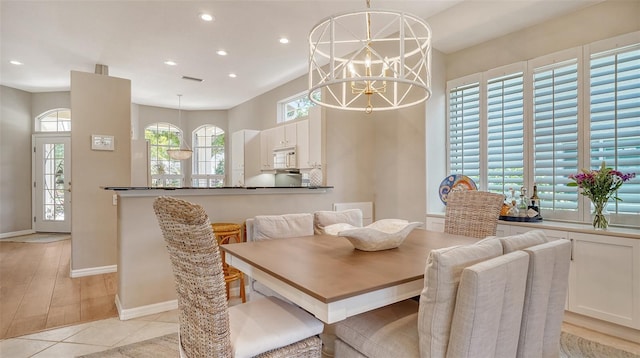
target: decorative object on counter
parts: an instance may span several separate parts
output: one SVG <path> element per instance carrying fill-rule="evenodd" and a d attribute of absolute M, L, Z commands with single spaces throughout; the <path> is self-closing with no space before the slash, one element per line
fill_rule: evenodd
<path fill-rule="evenodd" d="M 477 190 L 477 186 L 473 180 L 467 176 L 459 174 L 451 174 L 444 179 L 441 183 L 439 189 L 439 195 L 441 200 L 443 204 L 447 205 L 447 196 L 450 192 L 460 190 Z"/>
<path fill-rule="evenodd" d="M 538 205 L 533 205 L 533 199 L 529 199 L 527 196 L 525 187 L 521 187 L 521 191 L 519 196 L 516 196 L 514 188 L 509 188 L 509 196 L 506 198 L 500 213 L 499 220 L 521 222 L 535 222 L 542 221 L 542 217 L 540 213 Z M 537 197 L 537 186 L 534 184 L 534 192 L 536 203 L 540 203 Z"/>
<path fill-rule="evenodd" d="M 607 229 L 609 224 L 607 216 L 606 206 L 610 199 L 618 202 L 623 200 L 616 196 L 616 191 L 621 187 L 623 183 L 635 177 L 635 173 L 625 173 L 606 167 L 605 161 L 602 162 L 599 170 L 593 170 L 581 169 L 581 172 L 569 175 L 569 179 L 574 181 L 567 184 L 567 186 L 582 188 L 581 194 L 589 198 L 594 206 L 593 217 L 593 227 L 596 229 Z"/>
<path fill-rule="evenodd" d="M 391 249 L 395 248 L 401 245 L 412 230 L 424 223 L 418 222 L 409 222 L 405 220 L 397 219 L 382 219 L 364 227 L 356 227 L 346 223 L 342 223 L 326 226 L 323 231 L 328 234 L 347 238 L 356 249 L 364 251 L 377 251 Z"/>
<path fill-rule="evenodd" d="M 173 148 L 167 149 L 167 154 L 173 159 L 178 160 L 182 160 L 189 159 L 192 155 L 193 152 L 184 139 L 181 118 L 181 98 L 182 94 L 178 94 L 179 105 L 178 112 L 178 123 L 181 132 L 178 135 L 180 143 L 179 149 Z"/>
<path fill-rule="evenodd" d="M 309 186 L 313 187 L 317 187 L 322 186 L 323 182 L 323 173 L 321 168 L 317 166 L 314 166 L 314 168 L 310 170 L 309 175 Z"/>
<path fill-rule="evenodd" d="M 431 28 L 421 17 L 404 12 L 370 8 L 370 0 L 366 0 L 367 7 L 366 11 L 354 11 L 330 16 L 314 26 L 309 35 L 309 98 L 317 104 L 334 109 L 363 111 L 368 114 L 375 110 L 389 110 L 413 106 L 427 100 L 431 95 Z M 321 91 L 326 91 L 321 97 L 316 94 Z"/>

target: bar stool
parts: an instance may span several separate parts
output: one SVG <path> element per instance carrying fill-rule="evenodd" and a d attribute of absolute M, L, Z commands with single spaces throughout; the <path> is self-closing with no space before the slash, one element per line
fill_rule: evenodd
<path fill-rule="evenodd" d="M 230 243 L 238 243 L 243 242 L 242 227 L 241 225 L 232 223 L 212 223 L 211 227 L 219 245 L 222 245 Z M 239 280 L 240 286 L 240 297 L 242 300 L 242 304 L 246 302 L 245 286 L 243 273 L 237 269 L 227 264 L 225 258 L 225 252 L 221 249 L 221 257 L 223 265 L 223 269 L 226 288 L 227 299 L 230 299 L 230 283 Z"/>

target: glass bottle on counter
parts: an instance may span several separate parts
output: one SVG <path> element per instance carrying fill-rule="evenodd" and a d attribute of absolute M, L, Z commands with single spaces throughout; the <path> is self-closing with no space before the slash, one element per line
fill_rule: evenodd
<path fill-rule="evenodd" d="M 540 200 L 538 196 L 537 185 L 537 183 L 534 183 L 533 188 L 533 193 L 530 200 L 530 204 L 529 208 L 537 212 L 537 213 L 536 217 L 540 217 Z"/>
<path fill-rule="evenodd" d="M 521 190 L 520 199 L 518 205 L 518 211 L 520 216 L 527 216 L 527 212 L 529 204 L 529 199 L 526 194 L 526 188 L 522 187 L 521 186 Z"/>

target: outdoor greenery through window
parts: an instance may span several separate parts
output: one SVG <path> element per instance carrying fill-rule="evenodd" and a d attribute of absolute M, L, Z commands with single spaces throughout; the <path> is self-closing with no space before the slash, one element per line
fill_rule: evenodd
<path fill-rule="evenodd" d="M 197 187 L 219 187 L 224 185 L 225 167 L 225 132 L 221 129 L 212 125 L 205 125 L 195 130 L 193 134 L 193 155 L 192 186 Z"/>
<path fill-rule="evenodd" d="M 278 111 L 277 122 L 281 123 L 308 116 L 309 108 L 316 105 L 313 101 L 310 100 L 306 91 L 278 102 Z M 311 94 L 319 99 L 320 97 L 320 91 Z"/>
<path fill-rule="evenodd" d="M 518 193 L 523 186 L 529 190 L 537 183 L 543 218 L 591 223 L 592 204 L 580 195 L 578 189 L 567 185 L 570 181 L 568 177 L 583 168 L 598 169 L 602 161 L 615 170 L 638 173 L 640 169 L 640 46 L 631 34 L 542 57 L 448 82 L 448 160 L 450 173 L 467 175 L 477 183 L 480 189 L 508 195 L 509 188 L 513 187 Z M 640 212 L 640 180 L 639 176 L 624 184 L 616 193 L 623 201 L 610 202 L 608 209 L 612 214 L 611 223 L 637 226 Z"/>
<path fill-rule="evenodd" d="M 177 127 L 171 124 L 165 123 L 155 123 L 145 128 L 145 139 L 149 141 L 150 149 L 150 166 L 152 185 L 154 187 L 181 187 L 184 177 L 181 166 L 181 162 L 170 158 L 167 152 L 167 149 L 180 147 L 181 130 Z"/>

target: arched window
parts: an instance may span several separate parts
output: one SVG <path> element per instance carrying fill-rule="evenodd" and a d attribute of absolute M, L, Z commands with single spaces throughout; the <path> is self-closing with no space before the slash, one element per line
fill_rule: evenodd
<path fill-rule="evenodd" d="M 180 140 L 182 131 L 177 127 L 168 123 L 155 123 L 145 127 L 145 139 L 149 141 L 150 149 L 150 169 L 152 182 L 151 185 L 155 187 L 181 187 L 183 182 L 184 174 L 182 169 L 180 160 L 171 159 L 167 153 L 167 149 L 180 147 Z"/>
<path fill-rule="evenodd" d="M 71 131 L 71 113 L 70 109 L 61 108 L 50 110 L 45 112 L 36 117 L 35 126 L 35 131 L 40 132 L 67 132 Z"/>
<path fill-rule="evenodd" d="M 196 129 L 193 133 L 193 149 L 194 153 L 193 158 L 192 186 L 197 187 L 219 187 L 224 185 L 225 169 L 225 132 L 221 129 L 212 125 L 205 125 Z"/>

